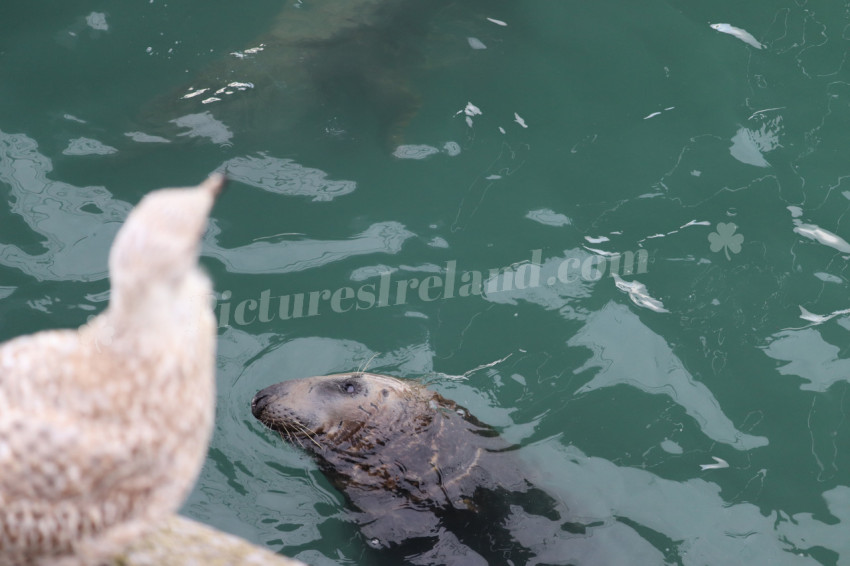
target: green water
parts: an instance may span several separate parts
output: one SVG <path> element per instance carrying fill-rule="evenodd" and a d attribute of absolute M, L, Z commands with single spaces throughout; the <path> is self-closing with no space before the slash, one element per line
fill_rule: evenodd
<path fill-rule="evenodd" d="M 183 513 L 313 564 L 364 564 L 363 547 L 341 498 L 309 459 L 256 424 L 248 407 L 254 392 L 280 380 L 357 369 L 432 380 L 435 387 L 524 447 L 519 454 L 540 473 L 537 482 L 563 501 L 591 537 L 562 536 L 537 549 L 544 563 L 562 563 L 588 549 L 596 564 L 850 564 L 850 459 L 843 449 L 850 439 L 846 394 L 850 377 L 847 258 L 850 253 L 850 84 L 847 5 L 836 2 L 587 2 L 567 1 L 354 3 L 348 14 L 313 3 L 154 2 L 121 5 L 98 2 L 2 4 L 0 22 L 0 338 L 83 323 L 107 304 L 106 253 L 115 231 L 131 206 L 154 187 L 195 184 L 212 170 L 227 166 L 234 181 L 214 211 L 202 258 L 221 297 L 216 430 L 208 460 Z M 490 269 L 531 267 L 538 249 L 539 280 L 511 290 L 487 280 Z M 649 261 L 618 281 L 598 272 L 600 258 L 644 252 Z M 318 292 L 313 316 L 278 310 L 283 296 L 308 298 Z M 764 49 L 708 27 L 725 21 L 752 34 Z M 460 293 L 462 273 L 482 272 L 485 291 Z M 392 295 L 378 297 L 382 273 L 389 273 Z M 448 265 L 457 270 L 456 289 L 447 297 Z M 729 468 L 700 470 L 715 457 Z M 411 289 L 402 301 L 396 293 L 401 280 Z M 483 112 L 465 120 L 468 102 Z"/>

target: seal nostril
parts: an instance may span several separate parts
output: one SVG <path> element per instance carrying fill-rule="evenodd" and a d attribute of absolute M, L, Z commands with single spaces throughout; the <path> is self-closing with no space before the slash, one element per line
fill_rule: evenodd
<path fill-rule="evenodd" d="M 266 401 L 269 397 L 267 394 L 259 393 L 251 400 L 251 406 L 252 414 L 257 418 L 268 403 Z"/>

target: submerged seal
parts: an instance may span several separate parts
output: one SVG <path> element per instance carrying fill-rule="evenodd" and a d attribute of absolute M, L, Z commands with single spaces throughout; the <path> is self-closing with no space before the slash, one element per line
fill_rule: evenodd
<path fill-rule="evenodd" d="M 252 402 L 252 415 L 287 441 L 312 452 L 322 470 L 360 512 L 361 529 L 373 547 L 402 548 L 408 560 L 414 554 L 424 563 L 461 559 L 466 563 L 525 562 L 532 553 L 511 541 L 506 519 L 522 509 L 556 521 L 559 517 L 549 495 L 533 487 L 508 453 L 513 448 L 488 426 L 475 419 L 466 409 L 413 381 L 370 373 L 356 372 L 292 380 L 273 385 L 257 393 Z"/>
<path fill-rule="evenodd" d="M 142 120 L 169 138 L 208 136 L 206 125 L 214 124 L 241 138 L 260 132 L 263 137 L 275 132 L 298 132 L 317 129 L 336 139 L 361 139 L 370 134 L 398 145 L 406 126 L 421 106 L 420 96 L 411 83 L 411 72 L 420 66 L 421 46 L 427 39 L 430 22 L 447 2 L 428 2 L 372 0 L 312 0 L 306 3 L 283 3 L 280 12 L 268 21 L 268 29 L 243 51 L 229 53 L 195 74 L 190 82 L 149 102 L 143 110 Z M 224 137 L 216 137 L 215 143 L 228 142 Z M 170 125 L 175 125 L 182 131 L 177 134 Z"/>

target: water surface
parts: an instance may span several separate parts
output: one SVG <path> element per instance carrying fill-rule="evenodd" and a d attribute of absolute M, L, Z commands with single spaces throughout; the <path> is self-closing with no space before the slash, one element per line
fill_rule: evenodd
<path fill-rule="evenodd" d="M 0 13 L 0 337 L 80 324 L 107 305 L 106 252 L 121 221 L 144 193 L 161 186 L 195 184 L 212 170 L 227 167 L 234 182 L 214 211 L 202 258 L 221 298 L 216 431 L 207 463 L 183 513 L 313 564 L 365 564 L 362 545 L 341 498 L 309 460 L 255 423 L 248 407 L 254 392 L 280 380 L 361 368 L 403 377 L 423 377 L 516 443 L 546 489 L 561 498 L 592 537 L 562 537 L 538 549 L 540 562 L 561 563 L 589 540 L 608 563 L 677 564 L 847 564 L 850 487 L 847 480 L 848 300 L 850 97 L 846 6 L 833 2 L 568 2 L 564 1 L 351 3 L 333 10 L 318 2 L 235 4 L 221 1 L 164 3 L 157 1 L 125 6 L 83 1 L 51 8 L 7 3 Z M 538 284 L 465 293 L 415 289 L 382 303 L 377 296 L 382 273 L 392 281 L 445 281 L 449 272 L 517 271 L 535 261 L 541 266 Z M 610 277 L 611 254 L 647 254 L 644 267 Z M 332 293 L 372 285 L 376 298 L 332 306 Z M 312 316 L 294 316 L 295 297 L 328 290 Z M 752 33 L 763 50 L 708 26 L 725 22 Z M 718 457 L 729 467 L 700 469 Z"/>

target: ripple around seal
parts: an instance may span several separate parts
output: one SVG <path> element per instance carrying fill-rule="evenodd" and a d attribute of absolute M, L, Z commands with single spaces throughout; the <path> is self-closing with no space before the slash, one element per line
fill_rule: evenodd
<path fill-rule="evenodd" d="M 320 170 L 303 166 L 290 159 L 262 155 L 258 157 L 239 157 L 228 160 L 222 164 L 222 170 L 226 171 L 229 178 L 270 192 L 292 196 L 309 196 L 314 201 L 329 201 L 337 197 L 353 192 L 356 188 L 356 181 L 327 179 L 327 174 Z"/>
<path fill-rule="evenodd" d="M 339 537 L 351 537 L 354 527 L 340 521 L 347 516 L 342 497 L 325 479 L 308 456 L 296 450 L 284 450 L 273 434 L 268 433 L 260 423 L 250 418 L 249 408 L 252 397 L 260 390 L 287 377 L 301 377 L 315 373 L 334 373 L 355 367 L 386 368 L 403 375 L 420 375 L 433 370 L 434 350 L 425 342 L 384 353 L 377 353 L 364 344 L 353 340 L 308 336 L 285 341 L 276 333 L 253 334 L 234 327 L 226 327 L 220 334 L 218 344 L 218 379 L 219 387 L 217 428 L 210 448 L 218 452 L 213 465 L 205 466 L 198 484 L 204 488 L 195 490 L 191 504 L 195 515 L 202 519 L 216 519 L 206 514 L 208 509 L 229 509 L 226 519 L 234 531 L 275 550 L 283 548 L 280 531 L 284 530 L 287 549 L 328 538 L 328 531 L 339 530 Z M 237 493 L 246 491 L 255 495 L 247 508 L 245 498 Z M 309 564 L 330 563 L 310 559 Z M 301 560 L 311 554 L 298 554 Z"/>

